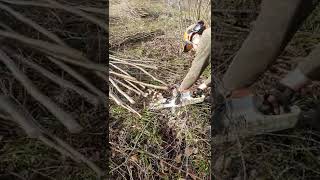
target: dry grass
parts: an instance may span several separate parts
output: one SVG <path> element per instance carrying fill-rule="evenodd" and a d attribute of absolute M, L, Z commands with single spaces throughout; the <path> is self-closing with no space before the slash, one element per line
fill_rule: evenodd
<path fill-rule="evenodd" d="M 209 177 L 209 118 L 210 104 L 205 104 L 181 108 L 175 114 L 169 110 L 164 110 L 152 112 L 145 109 L 152 96 L 142 97 L 133 96 L 137 103 L 132 106 L 140 112 L 141 118 L 128 116 L 125 109 L 111 103 L 110 110 L 110 141 L 112 150 L 111 165 L 111 174 L 114 179 L 177 179 L 181 178 L 204 179 Z M 110 13 L 110 45 L 115 56 L 141 60 L 146 63 L 157 66 L 158 70 L 148 69 L 153 76 L 169 85 L 180 83 L 190 67 L 193 55 L 182 53 L 182 39 L 185 28 L 196 21 L 193 13 L 184 7 L 182 3 L 178 4 L 173 0 L 171 4 L 166 1 L 138 1 L 123 1 L 111 2 Z M 160 82 L 132 68 L 128 68 L 128 73 L 132 74 L 141 81 L 154 84 L 161 85 Z M 168 92 L 161 90 L 152 90 L 167 94 Z M 122 11 L 112 11 L 121 7 Z M 128 41 L 119 46 L 119 42 Z M 151 32 L 162 32 L 155 35 Z M 146 38 L 142 38 L 146 35 L 153 35 Z M 208 75 L 210 71 L 206 71 L 205 75 Z M 187 4 L 187 1 L 180 1 Z M 204 17 L 205 12 L 201 12 Z"/>

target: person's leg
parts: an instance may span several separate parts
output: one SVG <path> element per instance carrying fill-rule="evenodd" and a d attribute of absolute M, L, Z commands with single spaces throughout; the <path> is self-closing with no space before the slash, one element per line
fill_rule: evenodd
<path fill-rule="evenodd" d="M 203 90 L 206 89 L 206 88 L 211 86 L 211 76 L 209 76 L 208 79 L 205 80 L 203 84 L 202 82 L 201 86 L 200 84 L 198 88 Z"/>
<path fill-rule="evenodd" d="M 269 64 L 273 62 L 281 52 L 303 21 L 312 11 L 315 5 L 312 1 L 298 0 L 263 0 L 261 7 L 261 11 L 255 23 L 254 28 L 245 41 L 232 62 L 223 78 L 223 86 L 227 91 L 231 91 L 247 87 L 267 68 Z"/>
<path fill-rule="evenodd" d="M 192 65 L 189 71 L 182 82 L 179 88 L 180 91 L 183 91 L 189 89 L 196 81 L 205 69 L 209 64 L 210 63 L 211 47 L 211 28 L 208 28 L 203 32 L 196 55 L 195 59 L 193 60 Z"/>
<path fill-rule="evenodd" d="M 307 57 L 303 58 L 303 59 L 294 70 L 290 72 L 282 79 L 281 79 L 280 83 L 294 90 L 298 90 L 308 83 L 309 82 L 314 80 L 319 81 L 320 79 L 320 44 L 315 47 L 315 48 Z"/>
<path fill-rule="evenodd" d="M 294 95 L 294 94 L 298 92 L 302 89 L 312 81 L 316 80 L 320 80 L 320 43 L 311 53 L 300 62 L 296 68 L 288 73 L 285 77 L 281 79 L 279 83 L 277 83 L 276 87 L 269 92 L 271 93 L 265 96 L 265 102 L 266 106 L 264 106 L 265 110 L 262 110 L 266 112 L 271 112 L 275 114 L 280 114 L 280 106 L 283 107 L 285 112 L 289 111 L 289 107 L 291 99 Z"/>
<path fill-rule="evenodd" d="M 319 81 L 320 79 L 320 44 L 318 44 L 306 58 L 300 63 L 299 63 L 297 68 L 301 70 L 301 72 L 305 74 L 310 80 L 315 80 Z"/>

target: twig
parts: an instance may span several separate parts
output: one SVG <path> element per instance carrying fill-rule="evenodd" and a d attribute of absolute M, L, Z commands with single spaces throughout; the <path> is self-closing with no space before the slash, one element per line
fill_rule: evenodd
<path fill-rule="evenodd" d="M 56 8 L 60 9 L 62 8 L 55 7 L 51 7 L 53 6 L 47 3 L 43 3 L 30 1 L 14 0 L 0 0 L 0 1 L 16 5 L 32 6 L 36 6 L 50 8 Z M 108 14 L 105 9 L 101 8 L 90 7 L 82 6 L 70 6 L 76 8 L 89 12 L 97 13 L 98 14 L 106 15 Z"/>
<path fill-rule="evenodd" d="M 129 73 L 117 66 L 112 63 L 109 63 L 109 65 L 110 65 L 118 70 L 124 74 L 133 78 L 135 77 L 132 77 Z"/>
<path fill-rule="evenodd" d="M 104 15 L 108 15 L 108 10 L 107 12 L 106 8 L 97 8 L 93 7 L 81 6 L 76 6 L 74 7 L 88 12 L 90 12 Z"/>
<path fill-rule="evenodd" d="M 62 154 L 71 158 L 75 161 L 79 163 L 81 162 L 81 161 L 85 163 L 100 176 L 104 175 L 103 174 L 102 170 L 92 162 L 85 157 L 69 145 L 57 137 L 53 135 L 48 132 L 44 132 L 43 129 L 32 117 L 22 106 L 15 103 L 12 99 L 7 96 L 0 96 L 0 108 L 4 108 L 11 116 L 11 120 L 15 120 L 27 134 L 31 137 L 39 139 L 41 141 L 48 146 L 53 148 Z M 44 136 L 45 135 L 41 133 L 44 133 L 56 141 L 57 141 L 58 145 L 56 144 L 48 138 Z"/>
<path fill-rule="evenodd" d="M 109 58 L 113 60 L 119 60 L 128 61 L 137 62 L 141 62 L 148 63 L 156 61 L 153 59 L 131 59 L 119 57 L 117 57 L 113 55 L 109 55 Z"/>
<path fill-rule="evenodd" d="M 135 80 L 137 79 L 131 76 L 124 75 L 119 73 L 117 73 L 115 72 L 111 70 L 110 69 L 109 74 L 111 74 L 115 75 L 124 79 L 131 80 Z"/>
<path fill-rule="evenodd" d="M 5 5 L 1 3 L 0 4 L 0 9 L 2 9 L 8 12 L 16 18 L 32 27 L 48 37 L 54 41 L 61 45 L 65 45 L 65 44 L 59 37 L 52 33 L 47 30 L 30 19 L 24 16 L 18 12 Z"/>
<path fill-rule="evenodd" d="M 8 31 L 15 32 L 11 27 L 1 22 L 0 23 L 0 27 L 1 27 L 7 30 Z"/>
<path fill-rule="evenodd" d="M 64 56 L 81 61 L 85 61 L 88 59 L 82 55 L 82 53 L 72 48 L 68 48 L 68 47 L 55 44 L 40 40 L 33 39 L 19 34 L 17 33 L 0 30 L 0 36 L 2 36 L 8 38 L 13 39 L 36 48 L 40 51 L 44 52 L 45 53 L 50 53 L 56 55 Z"/>
<path fill-rule="evenodd" d="M 153 154 L 144 150 L 142 150 L 134 148 L 127 148 L 127 150 L 134 151 L 134 150 L 136 151 L 147 155 L 160 160 L 163 160 L 163 158 Z M 184 170 L 169 163 L 165 161 L 163 161 L 164 163 L 173 168 L 184 173 L 188 174 L 188 172 Z M 193 176 L 197 178 L 198 179 L 202 179 L 196 176 Z M 114 145 L 116 144 L 113 143 L 109 143 Z M 113 170 L 114 171 L 116 168 L 113 169 Z"/>
<path fill-rule="evenodd" d="M 134 64 L 131 65 L 134 67 L 135 67 L 143 72 L 147 75 L 149 76 L 154 80 L 161 83 L 161 84 L 166 85 L 168 85 L 166 83 L 156 78 L 144 69 L 143 68 L 138 66 Z"/>
<path fill-rule="evenodd" d="M 86 164 L 93 170 L 97 173 L 98 176 L 100 177 L 104 175 L 104 172 L 96 165 L 91 161 L 81 154 L 68 144 L 59 138 L 53 135 L 50 135 L 58 144 L 70 152 L 72 155 Z"/>
<path fill-rule="evenodd" d="M 1 112 L 0 113 L 0 118 L 4 120 L 11 120 L 11 118 L 7 115 L 2 114 L 2 112 Z M 0 112 L 1 110 L 0 108 Z"/>
<path fill-rule="evenodd" d="M 140 139 L 144 133 L 146 129 L 149 125 L 151 121 L 150 119 L 143 128 L 140 133 L 137 137 L 135 141 L 133 146 L 127 156 L 124 162 L 119 165 L 110 171 L 111 174 L 114 170 L 116 170 L 126 163 L 127 163 L 133 152 L 135 150 L 138 143 Z"/>
<path fill-rule="evenodd" d="M 76 86 L 69 81 L 65 80 L 54 74 L 42 67 L 31 61 L 27 60 L 21 55 L 17 55 L 15 54 L 14 56 L 21 60 L 24 63 L 28 65 L 42 74 L 46 77 L 59 85 L 63 87 L 68 88 L 74 91 L 80 95 L 81 96 L 85 97 L 88 101 L 89 102 L 94 105 L 97 105 L 99 100 L 98 99 L 98 98 L 80 87 Z"/>
<path fill-rule="evenodd" d="M 70 157 L 72 159 L 78 163 L 80 163 L 80 160 L 75 157 L 69 152 L 67 151 L 63 148 L 58 146 L 52 141 L 46 137 L 42 135 L 38 137 L 38 139 L 48 146 L 56 150 L 62 154 L 62 155 Z"/>
<path fill-rule="evenodd" d="M 93 63 L 88 60 L 82 61 L 77 61 L 73 59 L 68 58 L 68 57 L 56 55 L 51 53 L 49 53 L 52 57 L 56 57 L 50 60 L 55 61 L 61 60 L 68 63 L 79 66 L 83 68 L 84 68 L 88 69 L 102 72 L 107 73 L 108 73 L 108 69 L 101 64 L 99 64 Z M 50 58 L 49 55 L 48 58 Z"/>
<path fill-rule="evenodd" d="M 131 104 L 135 104 L 135 101 L 126 93 L 114 82 L 112 78 L 109 78 L 109 80 L 111 83 L 121 95 L 123 95 Z"/>
<path fill-rule="evenodd" d="M 143 116 L 139 115 L 141 114 L 139 113 L 129 106 L 127 105 L 113 93 L 110 91 L 109 92 L 109 97 L 114 100 L 117 104 L 131 112 L 135 113 L 136 114 L 141 118 Z"/>
<path fill-rule="evenodd" d="M 242 150 L 242 146 L 240 142 L 238 135 L 236 138 L 237 138 L 237 144 L 239 149 L 239 153 L 241 158 L 243 170 L 244 176 L 244 180 L 246 180 L 247 179 L 246 166 L 243 153 Z"/>
<path fill-rule="evenodd" d="M 38 137 L 41 133 L 39 129 L 36 126 L 34 122 L 35 122 L 31 115 L 27 113 L 21 108 L 17 105 L 17 103 L 13 101 L 10 97 L 2 95 L 0 95 L 0 109 L 4 111 L 9 115 L 7 120 L 13 120 L 18 124 L 19 124 L 29 137 L 34 138 Z"/>
<path fill-rule="evenodd" d="M 51 180 L 57 180 L 57 179 L 50 176 L 44 173 L 40 172 L 40 171 L 35 169 L 31 169 L 32 172 L 40 175 Z"/>
<path fill-rule="evenodd" d="M 48 57 L 49 61 L 50 60 L 57 65 L 62 69 L 68 73 L 73 77 L 83 84 L 84 85 L 91 91 L 100 97 L 102 97 L 104 102 L 108 99 L 104 93 L 93 85 L 92 84 L 92 83 L 87 80 L 87 79 L 77 72 L 67 65 L 59 61 L 55 60 L 51 57 Z"/>
<path fill-rule="evenodd" d="M 73 7 L 64 5 L 54 0 L 42 0 L 48 2 L 50 4 L 54 7 L 56 7 L 62 9 L 66 11 L 74 14 L 84 18 L 94 23 L 99 26 L 106 31 L 108 31 L 107 24 L 103 21 L 84 12 L 78 9 L 74 8 Z"/>
<path fill-rule="evenodd" d="M 135 65 L 143 67 L 152 69 L 156 70 L 159 69 L 155 66 L 148 65 L 144 64 L 136 63 L 132 63 L 124 61 L 120 61 L 116 62 L 118 61 L 114 61 L 110 60 L 112 61 L 108 61 L 115 64 L 124 64 L 131 65 L 131 66 Z"/>
<path fill-rule="evenodd" d="M 27 180 L 27 179 L 19 174 L 14 172 L 10 172 L 11 175 L 13 175 L 17 178 L 21 180 Z"/>
<path fill-rule="evenodd" d="M 137 95 L 141 95 L 141 93 L 135 89 L 124 83 L 119 80 L 115 79 L 113 80 L 118 83 L 119 84 L 120 84 L 124 87 L 131 91 L 135 92 Z"/>
<path fill-rule="evenodd" d="M 58 106 L 49 98 L 40 92 L 37 88 L 25 74 L 19 70 L 19 69 L 15 64 L 12 59 L 7 56 L 1 49 L 0 51 L 0 61 L 2 61 L 12 73 L 19 82 L 25 87 L 26 91 L 30 93 L 30 95 L 38 101 L 48 109 L 52 114 L 56 116 L 58 120 L 67 127 L 70 132 L 75 133 L 79 132 L 82 128 L 69 114 L 64 111 Z"/>
<path fill-rule="evenodd" d="M 249 10 L 244 10 L 243 8 L 243 10 L 227 9 L 212 9 L 212 13 L 244 13 L 249 14 L 258 13 L 257 11 L 251 10 L 247 9 Z"/>
<path fill-rule="evenodd" d="M 129 81 L 127 80 L 123 80 L 126 82 L 138 91 L 144 96 L 145 93 L 135 85 Z M 145 88 L 144 86 L 143 88 Z"/>
<path fill-rule="evenodd" d="M 130 62 L 128 62 L 128 60 L 131 61 L 128 59 L 124 59 L 120 58 L 110 55 L 109 58 L 111 61 L 109 62 L 118 63 L 120 62 L 124 64 L 130 65 L 134 64 L 139 66 L 148 68 L 157 70 L 158 68 L 155 66 L 145 64 Z"/>
<path fill-rule="evenodd" d="M 165 86 L 159 86 L 146 83 L 135 80 L 128 79 L 128 81 L 134 82 L 138 84 L 144 85 L 144 86 L 156 89 L 166 90 L 169 88 Z"/>

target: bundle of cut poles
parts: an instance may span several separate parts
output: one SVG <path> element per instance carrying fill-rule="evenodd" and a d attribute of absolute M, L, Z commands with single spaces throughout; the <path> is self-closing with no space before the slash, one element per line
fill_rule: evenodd
<path fill-rule="evenodd" d="M 129 96 L 129 91 L 138 96 L 146 96 L 147 92 L 147 89 L 152 89 L 167 90 L 167 84 L 150 73 L 150 71 L 154 70 L 158 70 L 158 68 L 155 64 L 155 61 L 150 59 L 139 59 L 123 58 L 117 57 L 113 55 L 109 55 L 109 97 L 119 105 L 128 110 L 140 116 L 141 116 L 135 109 L 130 106 L 136 103 L 133 97 Z M 155 85 L 145 81 L 140 77 L 147 77 L 151 78 L 151 80 L 156 82 L 162 85 Z M 138 71 L 140 73 L 135 73 Z"/>

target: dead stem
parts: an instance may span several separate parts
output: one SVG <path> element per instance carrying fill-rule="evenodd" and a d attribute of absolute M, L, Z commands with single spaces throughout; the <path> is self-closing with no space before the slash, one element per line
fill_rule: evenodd
<path fill-rule="evenodd" d="M 39 91 L 38 89 L 26 75 L 22 72 L 19 69 L 15 64 L 12 59 L 7 56 L 1 49 L 0 52 L 0 61 L 3 62 L 12 73 L 17 80 L 21 83 L 30 94 L 30 95 L 46 107 L 58 120 L 68 128 L 70 132 L 75 133 L 79 132 L 82 128 L 69 114 L 64 111 L 48 97 Z"/>

